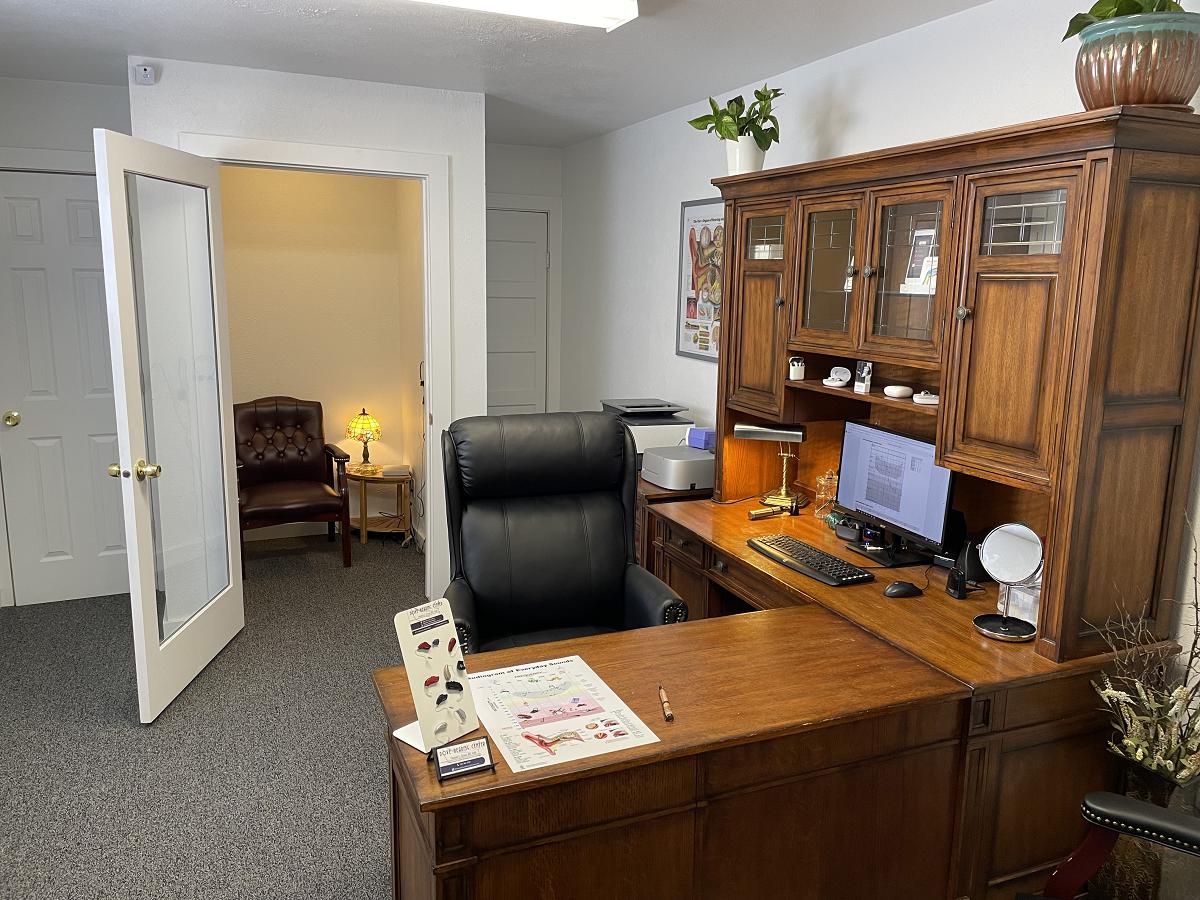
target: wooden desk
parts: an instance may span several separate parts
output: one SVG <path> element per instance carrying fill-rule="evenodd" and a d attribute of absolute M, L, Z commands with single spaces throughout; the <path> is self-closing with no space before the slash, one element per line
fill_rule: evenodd
<path fill-rule="evenodd" d="M 785 897 L 818 900 L 881 898 L 924 900 L 948 896 L 969 690 L 965 686 L 818 607 L 812 605 L 468 656 L 473 671 L 578 653 L 648 724 L 662 742 L 526 773 L 513 774 L 496 750 L 498 770 L 438 783 L 424 755 L 389 737 L 396 898 L 475 898 L 479 900 L 586 898 L 679 898 Z M 391 731 L 415 716 L 403 668 L 378 670 L 373 676 Z M 667 687 L 677 719 L 664 723 L 655 689 Z"/>
<path fill-rule="evenodd" d="M 1036 653 L 1032 644 L 1008 644 L 988 640 L 973 630 L 971 618 L 996 607 L 995 585 L 963 602 L 945 595 L 945 571 L 929 570 L 929 586 L 920 598 L 885 598 L 883 588 L 893 580 L 924 581 L 924 566 L 878 570 L 874 582 L 835 589 L 785 567 L 746 546 L 750 536 L 783 532 L 864 567 L 875 564 L 847 549 L 825 525 L 806 514 L 750 522 L 745 515 L 756 501 L 731 504 L 698 501 L 661 504 L 650 509 L 648 527 L 653 531 L 655 551 L 649 568 L 684 596 L 691 610 L 717 615 L 754 609 L 788 608 L 800 604 L 821 606 L 878 638 L 956 679 L 971 691 L 970 711 L 963 737 L 964 766 L 958 815 L 953 896 L 984 900 L 1009 900 L 1017 890 L 1040 889 L 1047 870 L 1072 849 L 1082 833 L 1078 802 L 1086 791 L 1116 787 L 1116 760 L 1106 749 L 1109 723 L 1096 712 L 1098 703 L 1090 683 L 1107 656 L 1056 664 Z"/>

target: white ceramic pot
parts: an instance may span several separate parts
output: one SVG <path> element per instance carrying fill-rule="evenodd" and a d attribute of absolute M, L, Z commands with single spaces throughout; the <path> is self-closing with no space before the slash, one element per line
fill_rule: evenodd
<path fill-rule="evenodd" d="M 759 148 L 753 137 L 748 135 L 742 135 L 735 141 L 727 140 L 723 141 L 726 148 L 728 175 L 736 175 L 760 171 L 764 168 L 765 151 Z"/>

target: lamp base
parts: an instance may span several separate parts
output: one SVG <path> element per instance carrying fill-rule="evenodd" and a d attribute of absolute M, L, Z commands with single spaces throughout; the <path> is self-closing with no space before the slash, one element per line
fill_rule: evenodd
<path fill-rule="evenodd" d="M 995 613 L 978 615 L 974 618 L 973 623 L 976 629 L 985 636 L 998 641 L 1018 643 L 1032 641 L 1036 634 L 1036 626 L 1030 623 L 1020 619 Z"/>
<path fill-rule="evenodd" d="M 798 508 L 803 508 L 809 504 L 808 496 L 788 491 L 778 490 L 760 497 L 760 503 L 765 506 L 790 508 L 794 505 Z"/>

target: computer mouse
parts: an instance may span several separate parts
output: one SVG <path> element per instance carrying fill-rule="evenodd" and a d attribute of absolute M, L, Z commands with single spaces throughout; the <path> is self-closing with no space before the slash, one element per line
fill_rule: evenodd
<path fill-rule="evenodd" d="M 885 588 L 884 595 L 891 598 L 907 598 L 921 595 L 923 591 L 915 585 L 910 582 L 904 581 L 894 581 Z"/>

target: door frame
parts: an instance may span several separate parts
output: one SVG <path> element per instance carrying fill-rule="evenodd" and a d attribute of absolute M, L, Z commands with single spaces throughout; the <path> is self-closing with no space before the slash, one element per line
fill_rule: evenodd
<path fill-rule="evenodd" d="M 31 173 L 95 176 L 94 154 L 86 151 L 60 150 L 40 150 L 0 147 L 0 171 L 26 172 Z M 0 608 L 16 606 L 15 585 L 12 572 L 5 505 L 3 501 L 3 472 L 0 464 L 0 535 L 3 539 L 3 553 L 0 559 Z"/>
<path fill-rule="evenodd" d="M 425 520 L 425 595 L 433 597 L 451 580 L 440 432 L 452 422 L 453 358 L 451 315 L 451 242 L 449 176 L 449 157 L 445 155 L 255 139 L 198 133 L 181 133 L 178 149 L 229 164 L 419 179 L 423 182 L 425 394 L 425 486 L 427 501 Z"/>
<path fill-rule="evenodd" d="M 501 211 L 543 213 L 547 215 L 548 245 L 550 264 L 547 275 L 546 411 L 550 412 L 561 411 L 561 347 L 562 325 L 562 203 L 561 197 L 495 193 L 489 192 L 486 197 L 486 211 Z"/>

